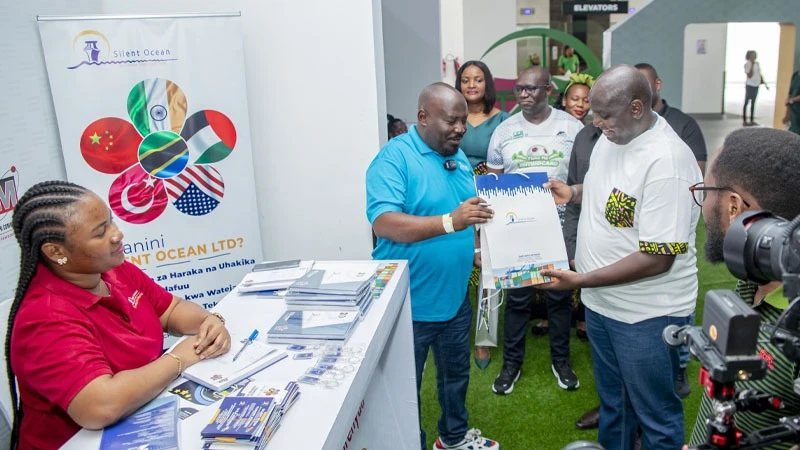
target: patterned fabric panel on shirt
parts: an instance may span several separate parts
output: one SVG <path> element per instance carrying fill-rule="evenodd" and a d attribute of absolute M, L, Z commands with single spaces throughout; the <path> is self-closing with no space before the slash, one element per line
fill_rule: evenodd
<path fill-rule="evenodd" d="M 765 411 L 760 413 L 746 412 L 736 412 L 734 421 L 737 427 L 746 435 L 763 428 L 777 425 L 780 418 L 794 416 L 800 414 L 800 399 L 793 391 L 793 380 L 798 377 L 798 365 L 785 356 L 781 350 L 769 342 L 769 333 L 762 329 L 759 333 L 758 340 L 759 357 L 767 363 L 767 376 L 762 379 L 736 383 L 737 393 L 750 388 L 762 393 L 768 393 L 779 396 L 784 403 L 784 409 L 780 411 Z M 707 432 L 705 423 L 712 410 L 712 402 L 707 396 L 703 395 L 691 439 L 691 445 L 696 445 L 705 442 Z M 762 324 L 775 324 L 782 311 L 765 302 L 761 302 L 755 309 L 759 314 Z M 735 292 L 748 303 L 752 305 L 757 286 L 754 284 L 740 281 Z M 773 445 L 765 448 L 769 450 L 786 449 L 792 448 L 792 443 Z"/>

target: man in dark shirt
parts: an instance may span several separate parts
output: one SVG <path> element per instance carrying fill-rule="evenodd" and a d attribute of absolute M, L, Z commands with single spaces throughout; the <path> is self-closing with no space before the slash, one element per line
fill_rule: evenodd
<path fill-rule="evenodd" d="M 676 108 L 669 106 L 665 100 L 661 98 L 660 93 L 662 82 L 653 66 L 647 63 L 639 63 L 634 66 L 647 77 L 650 84 L 653 97 L 652 110 L 664 117 L 671 127 L 690 148 L 694 154 L 702 173 L 705 173 L 705 166 L 707 158 L 707 150 L 703 134 L 696 120 Z"/>

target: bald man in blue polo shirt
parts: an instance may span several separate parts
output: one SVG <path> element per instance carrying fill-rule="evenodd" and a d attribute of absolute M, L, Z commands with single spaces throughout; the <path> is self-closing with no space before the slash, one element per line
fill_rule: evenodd
<path fill-rule="evenodd" d="M 480 260 L 473 225 L 487 222 L 494 214 L 476 194 L 470 165 L 459 144 L 466 130 L 467 106 L 463 96 L 449 85 L 435 82 L 420 93 L 417 123 L 409 128 L 408 133 L 395 137 L 384 146 L 369 166 L 366 177 L 367 215 L 378 238 L 373 259 L 405 259 L 409 261 L 411 299 L 418 402 L 423 368 L 430 348 L 433 352 L 437 375 L 437 390 L 442 413 L 438 423 L 439 436 L 432 449 L 499 449 L 499 443 L 481 436 L 480 430 L 468 428 L 468 415 L 465 402 L 469 379 L 470 359 L 469 337 L 472 311 L 467 295 L 467 284 L 473 265 Z M 426 449 L 426 433 L 420 429 L 421 449 Z"/>

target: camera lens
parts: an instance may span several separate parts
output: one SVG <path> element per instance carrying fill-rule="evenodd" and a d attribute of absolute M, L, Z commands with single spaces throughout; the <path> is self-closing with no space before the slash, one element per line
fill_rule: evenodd
<path fill-rule="evenodd" d="M 766 211 L 755 211 L 741 214 L 734 220 L 725 236 L 723 250 L 725 262 L 730 272 L 739 279 L 748 280 L 762 284 L 775 280 L 780 280 L 783 273 L 784 252 L 788 247 L 788 240 L 785 236 L 787 221 Z"/>

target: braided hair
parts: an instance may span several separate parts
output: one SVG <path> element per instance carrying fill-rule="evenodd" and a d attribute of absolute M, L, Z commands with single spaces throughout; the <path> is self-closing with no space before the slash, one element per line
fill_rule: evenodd
<path fill-rule="evenodd" d="M 7 333 L 5 343 L 6 367 L 14 415 L 12 427 L 11 444 L 12 450 L 17 447 L 22 416 L 21 405 L 18 405 L 17 387 L 14 373 L 11 363 L 11 339 L 15 317 L 37 269 L 41 256 L 41 246 L 46 243 L 55 243 L 64 244 L 66 240 L 66 223 L 70 210 L 69 206 L 80 200 L 91 191 L 67 181 L 47 181 L 39 183 L 28 189 L 15 206 L 12 221 L 13 230 L 20 247 L 20 269 L 16 292 L 9 312 Z"/>

